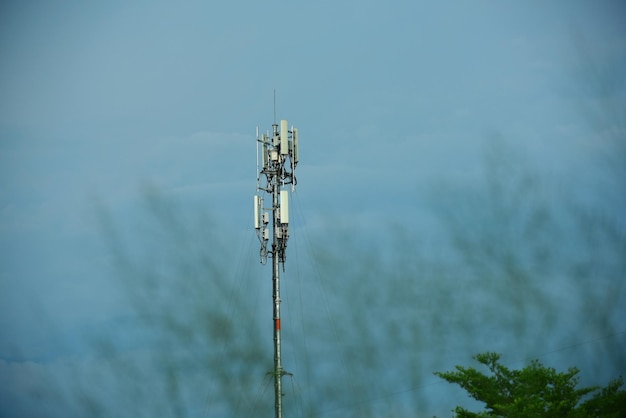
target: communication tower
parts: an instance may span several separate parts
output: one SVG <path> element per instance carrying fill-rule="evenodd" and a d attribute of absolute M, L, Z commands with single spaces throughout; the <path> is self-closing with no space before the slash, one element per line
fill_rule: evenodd
<path fill-rule="evenodd" d="M 272 259 L 273 315 L 274 364 L 273 372 L 275 393 L 275 418 L 282 418 L 282 377 L 288 373 L 282 368 L 281 355 L 280 268 L 284 271 L 285 253 L 289 236 L 289 186 L 293 191 L 297 183 L 295 171 L 299 158 L 298 145 L 298 129 L 293 127 L 289 128 L 287 120 L 281 120 L 279 125 L 274 121 L 271 134 L 267 132 L 259 137 L 258 127 L 256 132 L 257 154 L 257 192 L 254 197 L 254 226 L 261 245 L 260 252 L 260 259 L 262 264 L 266 264 L 268 258 Z M 268 197 L 266 206 L 264 195 Z M 270 229 L 272 233 L 270 244 Z"/>

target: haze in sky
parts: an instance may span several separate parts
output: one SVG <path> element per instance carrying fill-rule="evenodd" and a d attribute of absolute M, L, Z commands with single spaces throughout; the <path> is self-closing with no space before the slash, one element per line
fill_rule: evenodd
<path fill-rule="evenodd" d="M 592 207 L 601 188 L 609 191 L 608 216 L 625 227 L 623 195 L 610 192 L 623 189 L 623 177 L 604 178 L 609 159 L 623 166 L 625 154 L 616 154 L 598 130 L 608 113 L 601 107 L 596 118 L 596 101 L 607 96 L 621 113 L 626 95 L 626 8 L 621 1 L 504 2 L 500 1 L 320 1 L 269 1 L 263 2 L 144 1 L 132 2 L 3 2 L 0 11 L 0 415 L 12 417 L 46 406 L 31 406 L 29 387 L 56 364 L 93 355 L 82 336 L 131 313 L 107 269 L 110 251 L 104 241 L 99 211 L 104 208 L 125 227 L 141 217 L 142 190 L 148 188 L 212 216 L 216 221 L 206 233 L 226 237 L 214 246 L 235 246 L 242 235 L 251 234 L 252 198 L 256 186 L 255 129 L 271 129 L 276 91 L 276 116 L 298 126 L 301 146 L 297 196 L 307 232 L 314 238 L 346 230 L 360 249 L 378 242 L 386 255 L 392 227 L 420 235 L 423 254 L 446 255 L 444 229 L 437 220 L 436 191 L 458 190 L 469 193 L 484 186 L 485 154 L 494 141 L 509 144 L 537 175 Z M 442 200 L 449 211 L 463 207 L 458 193 Z M 448 414 L 455 404 L 442 404 L 428 413 Z M 594 75 L 595 63 L 607 64 L 611 71 Z M 624 113 L 618 114 L 621 125 L 617 137 L 624 139 Z M 48 409 L 49 416 L 63 416 L 62 411 Z M 605 92 L 593 83 L 607 80 Z M 561 198 L 547 192 L 547 203 Z"/>

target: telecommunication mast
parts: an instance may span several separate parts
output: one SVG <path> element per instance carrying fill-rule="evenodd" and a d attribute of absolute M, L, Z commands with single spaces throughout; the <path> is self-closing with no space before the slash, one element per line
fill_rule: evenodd
<path fill-rule="evenodd" d="M 279 125 L 274 121 L 271 134 L 269 132 L 260 136 L 257 128 L 256 140 L 257 146 L 257 192 L 254 197 L 254 226 L 261 245 L 260 252 L 261 263 L 266 264 L 268 258 L 272 259 L 273 315 L 274 364 L 273 372 L 275 393 L 275 418 L 282 418 L 282 377 L 288 373 L 283 369 L 281 359 L 280 267 L 284 268 L 286 247 L 289 236 L 289 186 L 294 191 L 296 183 L 295 170 L 299 159 L 298 144 L 298 130 L 292 126 L 289 130 L 288 120 L 281 120 Z M 268 195 L 268 201 L 266 206 L 264 196 Z M 270 229 L 272 233 L 270 244 Z"/>

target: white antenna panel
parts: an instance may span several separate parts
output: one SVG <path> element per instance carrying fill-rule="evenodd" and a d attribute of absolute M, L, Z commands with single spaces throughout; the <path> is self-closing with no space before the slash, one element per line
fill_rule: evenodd
<path fill-rule="evenodd" d="M 293 155 L 294 163 L 298 163 L 299 159 L 299 155 L 298 136 L 298 129 L 296 128 L 292 128 L 293 144 Z"/>
<path fill-rule="evenodd" d="M 262 167 L 265 168 L 268 166 L 268 154 L 267 143 L 264 142 L 262 145 Z"/>
<path fill-rule="evenodd" d="M 266 134 L 262 134 L 262 164 L 263 168 L 266 168 L 268 164 L 268 137 Z"/>
<path fill-rule="evenodd" d="M 289 223 L 289 218 L 288 197 L 288 193 L 290 193 L 286 190 L 281 190 L 280 193 L 280 220 L 282 224 L 286 224 Z"/>
<path fill-rule="evenodd" d="M 288 121 L 286 120 L 281 120 L 280 125 L 280 150 L 281 154 L 286 155 L 289 153 L 288 136 Z"/>
<path fill-rule="evenodd" d="M 254 195 L 254 225 L 255 229 L 259 229 L 261 225 L 260 224 L 260 208 L 262 204 L 262 200 L 258 195 Z"/>

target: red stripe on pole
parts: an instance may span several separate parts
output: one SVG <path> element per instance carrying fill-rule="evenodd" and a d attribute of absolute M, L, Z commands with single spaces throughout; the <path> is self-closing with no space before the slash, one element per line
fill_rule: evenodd
<path fill-rule="evenodd" d="M 276 330 L 280 330 L 281 328 L 280 323 L 280 319 L 278 318 L 279 319 L 275 319 L 275 328 Z"/>

